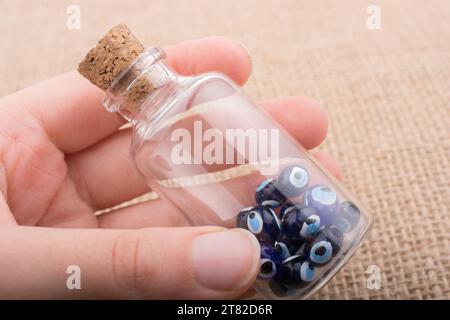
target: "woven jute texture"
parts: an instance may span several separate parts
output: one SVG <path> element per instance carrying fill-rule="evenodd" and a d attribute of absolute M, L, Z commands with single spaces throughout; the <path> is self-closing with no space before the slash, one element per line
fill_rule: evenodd
<path fill-rule="evenodd" d="M 198 0 L 188 1 L 155 0 L 151 1 L 55 1 L 0 1 L 0 23 L 2 34 L 0 45 L 0 95 L 5 95 L 44 79 L 75 68 L 78 62 L 106 30 L 120 22 L 125 22 L 145 44 L 167 45 L 184 40 L 213 35 L 223 35 L 240 41 L 248 47 L 253 57 L 253 74 L 245 89 L 253 99 L 263 99 L 287 95 L 308 95 L 321 102 L 328 111 L 330 128 L 327 140 L 320 148 L 337 157 L 342 165 L 346 184 L 370 210 L 376 220 L 371 233 L 351 261 L 313 299 L 423 299 L 450 298 L 450 23 L 450 2 L 446 0 L 375 1 L 381 11 L 381 28 L 373 30 L 367 27 L 367 8 L 373 2 L 364 0 L 328 1 L 239 0 L 223 1 Z M 81 8 L 81 30 L 70 30 L 66 27 L 67 7 L 75 2 Z M 372 265 L 379 266 L 381 273 L 381 287 L 377 290 L 367 288 L 368 268 Z"/>

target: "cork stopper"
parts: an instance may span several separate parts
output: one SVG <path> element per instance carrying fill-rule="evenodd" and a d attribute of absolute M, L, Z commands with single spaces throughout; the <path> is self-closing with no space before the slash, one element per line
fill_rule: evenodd
<path fill-rule="evenodd" d="M 131 32 L 125 24 L 119 24 L 111 29 L 104 37 L 100 39 L 96 46 L 88 52 L 86 56 L 81 62 L 78 67 L 78 72 L 95 85 L 105 91 L 121 72 L 128 68 L 131 63 L 144 51 L 144 47 L 141 43 Z"/>

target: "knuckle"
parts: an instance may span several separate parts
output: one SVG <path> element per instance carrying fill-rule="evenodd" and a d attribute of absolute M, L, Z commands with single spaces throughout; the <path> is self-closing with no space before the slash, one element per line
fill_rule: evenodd
<path fill-rule="evenodd" d="M 114 279 L 119 289 L 128 291 L 133 295 L 142 296 L 146 294 L 151 290 L 153 282 L 158 278 L 160 273 L 159 264 L 156 260 L 158 253 L 151 249 L 157 248 L 157 240 L 152 237 L 148 230 L 142 229 L 125 232 L 117 236 L 114 241 L 112 252 L 113 269 Z"/>

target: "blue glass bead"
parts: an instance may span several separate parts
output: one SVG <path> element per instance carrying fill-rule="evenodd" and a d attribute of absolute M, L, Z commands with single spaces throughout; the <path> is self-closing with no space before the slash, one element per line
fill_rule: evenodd
<path fill-rule="evenodd" d="M 269 286 L 271 290 L 276 296 L 281 297 L 285 297 L 289 296 L 290 289 L 279 281 L 276 277 L 274 278 L 272 278 L 269 282 Z"/>
<path fill-rule="evenodd" d="M 267 280 L 272 278 L 276 275 L 277 271 L 277 266 L 274 261 L 273 261 L 269 259 L 260 259 L 259 271 L 258 276 L 259 279 Z"/>
<path fill-rule="evenodd" d="M 339 203 L 337 195 L 335 191 L 328 187 L 323 185 L 317 185 L 315 186 L 309 187 L 304 196 L 304 204 L 312 207 L 317 210 L 319 216 L 320 216 L 322 225 L 328 225 L 332 223 L 335 219 L 339 209 Z"/>
<path fill-rule="evenodd" d="M 358 223 L 360 219 L 360 211 L 358 207 L 351 202 L 347 201 L 340 204 L 339 212 L 334 223 L 343 233 L 349 232 L 355 228 Z"/>
<path fill-rule="evenodd" d="M 282 264 L 280 263 L 284 260 L 283 259 L 272 246 L 265 245 L 261 245 L 261 249 L 260 254 L 261 259 L 269 259 L 273 261 L 277 264 Z"/>
<path fill-rule="evenodd" d="M 311 246 L 309 258 L 312 262 L 318 265 L 322 265 L 328 263 L 331 259 L 333 255 L 334 252 L 332 246 L 330 242 L 326 240 L 320 240 L 322 241 L 318 241 L 314 242 L 312 246 Z"/>
<path fill-rule="evenodd" d="M 303 224 L 301 229 L 300 232 L 300 237 L 306 239 L 308 239 L 312 237 L 319 231 L 320 227 L 320 217 L 317 215 L 310 215 Z"/>
<path fill-rule="evenodd" d="M 305 257 L 303 258 L 307 259 L 309 254 L 308 248 L 307 244 L 309 243 L 305 242 L 293 253 L 293 255 L 298 256 Z"/>
<path fill-rule="evenodd" d="M 299 250 L 301 246 L 305 244 L 305 240 L 304 239 L 296 238 L 292 238 L 287 236 L 282 233 L 281 232 L 274 245 L 274 249 L 279 255 L 284 257 L 283 260 L 289 257 L 294 254 Z"/>
<path fill-rule="evenodd" d="M 321 220 L 317 212 L 313 207 L 302 205 L 296 205 L 285 210 L 285 213 L 281 222 L 281 230 L 284 235 L 292 239 L 308 239 L 314 236 L 319 230 L 321 224 Z"/>
<path fill-rule="evenodd" d="M 309 174 L 306 169 L 302 167 L 297 165 L 293 165 L 285 168 L 280 173 L 277 179 L 278 189 L 287 197 L 294 197 L 298 196 L 306 190 L 309 182 Z"/>
<path fill-rule="evenodd" d="M 253 233 L 261 244 L 265 244 L 272 245 L 275 241 L 279 235 L 280 231 L 280 222 L 277 216 L 274 211 L 270 208 L 266 206 L 257 206 L 255 207 L 247 208 L 240 211 L 237 217 L 237 227 L 243 228 L 248 230 Z"/>
<path fill-rule="evenodd" d="M 284 261 L 283 262 L 279 269 L 277 273 L 277 277 L 276 278 L 280 284 L 287 285 L 292 285 L 299 279 L 299 275 L 295 275 L 294 272 L 294 264 L 299 263 L 300 263 L 305 259 L 303 259 L 299 256 L 291 256 L 291 257 Z"/>
<path fill-rule="evenodd" d="M 315 269 L 314 265 L 307 260 L 304 256 L 296 255 L 292 256 L 283 262 L 279 268 L 277 273 L 276 278 L 280 284 L 285 286 L 292 287 L 298 287 L 306 285 L 314 280 L 315 273 Z"/>
<path fill-rule="evenodd" d="M 307 247 L 308 257 L 311 262 L 318 265 L 322 265 L 326 264 L 339 252 L 342 245 L 343 234 L 336 226 L 332 225 L 321 228 L 319 232 L 313 240 L 309 242 Z"/>
<path fill-rule="evenodd" d="M 274 248 L 276 252 L 281 258 L 283 261 L 291 256 L 291 254 L 288 247 L 284 242 L 280 242 L 276 241 L 274 245 Z"/>
<path fill-rule="evenodd" d="M 313 281 L 314 280 L 315 272 L 315 266 L 308 261 L 307 260 L 302 263 L 298 272 L 300 273 L 300 279 L 301 279 L 303 283 L 308 283 Z"/>
<path fill-rule="evenodd" d="M 279 216 L 280 220 L 282 219 L 286 211 L 290 208 L 294 206 L 295 206 L 292 202 L 288 201 L 287 201 L 280 207 L 279 212 Z"/>
<path fill-rule="evenodd" d="M 271 279 L 276 275 L 278 268 L 282 261 L 281 257 L 280 257 L 271 246 L 262 245 L 261 248 L 260 262 L 260 266 L 258 276 L 261 279 Z"/>
<path fill-rule="evenodd" d="M 255 197 L 256 202 L 260 205 L 268 206 L 272 208 L 276 208 L 282 205 L 286 201 L 286 197 L 280 192 L 274 179 L 266 179 L 256 188 Z"/>

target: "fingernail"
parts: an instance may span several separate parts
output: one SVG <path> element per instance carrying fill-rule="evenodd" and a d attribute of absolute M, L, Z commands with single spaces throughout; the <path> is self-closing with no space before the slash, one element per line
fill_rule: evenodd
<path fill-rule="evenodd" d="M 236 41 L 239 46 L 244 50 L 247 55 L 249 59 L 250 65 L 250 70 L 249 74 L 252 74 L 253 68 L 253 62 L 252 57 L 250 51 L 247 46 L 242 43 L 243 42 Z"/>
<path fill-rule="evenodd" d="M 232 229 L 224 231 L 211 233 L 201 235 L 194 239 L 192 249 L 194 271 L 196 279 L 200 285 L 213 290 L 227 290 L 236 289 L 247 285 L 254 277 L 258 263 L 259 255 L 259 245 L 255 237 L 251 234 L 242 229 Z"/>
<path fill-rule="evenodd" d="M 251 55 L 250 51 L 247 46 L 242 43 L 243 42 L 237 41 L 236 41 L 243 49 L 249 57 L 251 60 Z"/>

